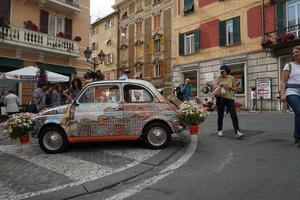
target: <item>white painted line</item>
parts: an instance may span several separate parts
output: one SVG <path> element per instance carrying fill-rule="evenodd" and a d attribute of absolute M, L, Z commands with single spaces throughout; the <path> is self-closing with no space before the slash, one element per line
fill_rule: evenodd
<path fill-rule="evenodd" d="M 139 162 L 143 162 L 143 161 L 148 159 L 160 152 L 162 150 L 149 150 L 135 148 L 133 149 L 119 149 L 107 150 L 103 150 L 103 152 L 110 155 L 115 156 L 123 157 L 138 161 Z"/>
<path fill-rule="evenodd" d="M 231 160 L 233 155 L 233 151 L 231 149 L 229 153 L 229 154 L 223 163 L 222 162 L 220 168 L 219 166 L 217 170 L 216 168 L 216 172 L 220 172 Z"/>
<path fill-rule="evenodd" d="M 191 142 L 185 153 L 175 162 L 173 163 L 163 170 L 161 170 L 158 174 L 151 178 L 147 179 L 141 183 L 124 191 L 123 191 L 105 199 L 106 200 L 122 200 L 131 196 L 143 190 L 144 189 L 149 187 L 153 185 L 167 176 L 173 173 L 174 171 L 175 170 L 179 168 L 184 164 L 191 158 L 197 147 L 198 140 L 198 136 L 196 135 L 192 135 L 191 138 Z"/>

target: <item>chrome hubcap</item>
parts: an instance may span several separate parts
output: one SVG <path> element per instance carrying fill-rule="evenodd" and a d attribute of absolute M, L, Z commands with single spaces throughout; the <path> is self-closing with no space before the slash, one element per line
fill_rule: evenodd
<path fill-rule="evenodd" d="M 55 131 L 51 131 L 53 132 L 49 132 L 44 135 L 43 142 L 44 146 L 48 149 L 52 151 L 58 150 L 63 144 L 63 139 L 61 134 Z"/>
<path fill-rule="evenodd" d="M 156 146 L 160 146 L 164 144 L 167 139 L 167 134 L 165 130 L 159 127 L 156 127 L 152 128 L 149 132 L 147 138 L 148 136 L 148 140 L 151 145 Z"/>

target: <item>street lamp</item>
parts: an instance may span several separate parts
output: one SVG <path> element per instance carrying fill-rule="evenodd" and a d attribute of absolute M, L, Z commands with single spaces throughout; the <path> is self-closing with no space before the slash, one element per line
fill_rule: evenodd
<path fill-rule="evenodd" d="M 83 53 L 84 53 L 85 58 L 86 58 L 88 63 L 90 63 L 93 67 L 93 75 L 92 75 L 94 82 L 95 80 L 99 73 L 101 76 L 101 70 L 98 70 L 96 73 L 96 67 L 100 64 L 95 61 L 96 60 L 92 61 L 90 59 L 93 52 L 92 51 L 88 46 Z M 102 51 L 104 50 L 100 50 L 99 54 L 97 55 L 100 62 L 101 65 L 105 59 L 106 56 L 104 52 Z"/>

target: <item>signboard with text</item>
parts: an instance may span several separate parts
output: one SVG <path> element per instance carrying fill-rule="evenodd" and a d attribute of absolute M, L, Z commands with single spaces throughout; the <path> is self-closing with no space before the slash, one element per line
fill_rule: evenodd
<path fill-rule="evenodd" d="M 256 81 L 256 89 L 257 99 L 261 99 L 261 98 L 265 100 L 267 100 L 271 99 L 272 90 L 272 86 L 271 85 L 272 79 L 270 78 L 257 78 Z"/>

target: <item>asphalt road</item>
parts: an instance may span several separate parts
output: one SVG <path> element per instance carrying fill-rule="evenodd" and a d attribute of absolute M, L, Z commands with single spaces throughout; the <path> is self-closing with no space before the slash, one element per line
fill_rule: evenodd
<path fill-rule="evenodd" d="M 300 190 L 299 186 L 300 180 L 300 148 L 295 146 L 293 143 L 292 131 L 293 127 L 293 115 L 290 113 L 285 114 L 279 113 L 253 113 L 249 114 L 239 114 L 241 131 L 247 136 L 242 140 L 233 139 L 232 128 L 230 117 L 225 119 L 225 135 L 222 139 L 216 136 L 216 114 L 211 114 L 203 126 L 203 128 L 198 140 L 198 147 L 190 160 L 180 168 L 163 179 L 148 187 L 142 190 L 138 190 L 129 197 L 125 194 L 132 193 L 133 188 L 141 188 L 145 182 L 150 177 L 155 177 L 155 173 L 126 182 L 106 191 L 95 193 L 91 195 L 76 198 L 76 200 L 91 199 L 116 199 L 115 196 L 120 200 L 125 198 L 131 200 L 230 200 L 300 200 Z"/>

